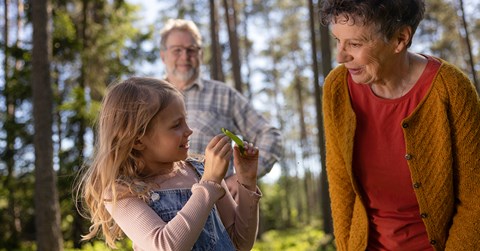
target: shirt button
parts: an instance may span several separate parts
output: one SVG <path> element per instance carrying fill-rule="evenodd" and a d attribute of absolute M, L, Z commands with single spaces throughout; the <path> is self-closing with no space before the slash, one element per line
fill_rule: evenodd
<path fill-rule="evenodd" d="M 414 188 L 420 188 L 421 184 L 419 182 L 415 182 L 413 185 Z"/>
<path fill-rule="evenodd" d="M 406 160 L 410 160 L 412 157 L 412 155 L 408 154 L 406 154 L 405 157 Z"/>
<path fill-rule="evenodd" d="M 428 214 L 427 213 L 423 213 L 419 215 L 422 217 L 420 218 L 427 218 L 428 216 Z"/>
<path fill-rule="evenodd" d="M 430 244 L 433 245 L 435 245 L 437 243 L 436 240 L 430 240 Z"/>
<path fill-rule="evenodd" d="M 404 128 L 408 128 L 409 126 L 409 124 L 407 123 L 403 123 L 402 126 Z"/>

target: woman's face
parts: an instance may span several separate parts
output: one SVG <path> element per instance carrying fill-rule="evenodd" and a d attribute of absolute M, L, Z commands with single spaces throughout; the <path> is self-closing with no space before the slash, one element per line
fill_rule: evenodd
<path fill-rule="evenodd" d="M 336 40 L 337 56 L 336 55 L 337 62 L 346 66 L 353 79 L 356 83 L 371 84 L 382 82 L 384 78 L 388 77 L 388 73 L 391 69 L 395 48 L 392 44 L 385 42 L 384 38 L 377 31 L 376 27 L 372 25 L 364 25 L 361 21 L 354 24 L 344 18 L 338 18 L 332 26 L 332 34 Z"/>

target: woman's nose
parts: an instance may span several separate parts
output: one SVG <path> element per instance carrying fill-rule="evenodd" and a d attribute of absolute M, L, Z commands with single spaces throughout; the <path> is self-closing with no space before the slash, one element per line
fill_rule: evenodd
<path fill-rule="evenodd" d="M 337 41 L 336 48 L 336 52 L 337 52 L 336 56 L 336 60 L 339 64 L 351 61 L 352 56 L 350 55 L 346 49 L 346 44 L 339 41 Z"/>
<path fill-rule="evenodd" d="M 341 48 L 337 48 L 337 50 L 336 61 L 341 64 L 342 63 L 346 63 L 344 62 L 348 61 L 348 54 Z"/>

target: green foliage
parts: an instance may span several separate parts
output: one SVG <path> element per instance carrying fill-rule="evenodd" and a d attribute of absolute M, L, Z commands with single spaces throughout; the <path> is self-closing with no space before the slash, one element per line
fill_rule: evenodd
<path fill-rule="evenodd" d="M 76 31 L 75 26 L 72 19 L 70 18 L 69 13 L 63 10 L 58 10 L 55 12 L 53 26 L 54 24 L 53 34 L 53 38 L 59 38 L 64 39 L 69 41 L 73 41 L 75 39 L 76 35 Z"/>
<path fill-rule="evenodd" d="M 281 176 L 277 182 L 271 184 L 267 183 L 262 183 L 259 185 L 263 195 L 262 199 L 260 200 L 261 220 L 261 231 L 267 231 L 273 229 L 286 229 L 290 228 L 301 227 L 307 224 L 316 224 L 321 226 L 321 214 L 318 205 L 308 205 L 313 200 L 307 197 L 304 184 L 305 178 Z M 306 214 L 310 214 L 310 218 L 306 217 Z M 313 185 L 311 189 L 315 189 Z"/>
<path fill-rule="evenodd" d="M 27 172 L 26 174 L 18 175 L 15 180 L 15 189 L 6 189 L 4 185 L 6 178 L 4 175 L 0 176 L 0 222 L 5 223 L 0 225 L 0 247 L 5 248 L 10 251 L 19 248 L 19 250 L 30 250 L 23 247 L 26 243 L 30 243 L 34 235 L 34 217 L 35 213 L 32 203 L 34 199 L 34 181 L 33 174 Z M 25 242 L 19 243 L 13 243 L 13 239 L 12 236 L 16 233 L 12 233 L 9 228 L 9 223 L 14 221 L 21 232 L 19 238 Z M 7 199 L 11 199 L 13 197 L 14 199 L 15 215 L 13 215 L 8 207 L 8 203 Z"/>
<path fill-rule="evenodd" d="M 0 251 L 35 251 L 37 250 L 37 246 L 36 246 L 35 242 L 31 241 L 25 241 L 27 242 L 22 242 L 18 248 L 0 248 Z"/>
<path fill-rule="evenodd" d="M 285 209 L 285 205 L 283 200 L 284 196 L 280 187 L 278 183 L 272 184 L 260 184 L 260 188 L 263 194 L 262 198 L 260 201 L 260 208 L 262 220 L 262 225 L 265 231 L 272 229 L 277 229 L 281 228 L 286 225 L 285 223 L 287 218 Z"/>
<path fill-rule="evenodd" d="M 331 236 L 326 235 L 316 226 L 307 226 L 303 228 L 299 228 L 283 230 L 271 230 L 263 234 L 261 239 L 257 240 L 252 251 L 307 251 L 326 250 L 331 251 L 335 250 L 333 245 Z"/>
<path fill-rule="evenodd" d="M 102 241 L 87 242 L 79 249 L 72 247 L 74 246 L 72 241 L 65 241 L 64 244 L 64 251 L 112 251 L 112 249 L 110 248 Z M 0 251 L 36 251 L 37 249 L 35 242 L 23 242 L 21 246 L 17 249 L 12 249 L 0 248 Z M 126 239 L 116 243 L 118 251 L 128 250 L 132 250 L 132 244 L 130 240 Z"/>
<path fill-rule="evenodd" d="M 94 241 L 92 242 L 88 242 L 83 245 L 81 249 L 79 249 L 73 248 L 73 244 L 74 243 L 70 242 L 65 243 L 64 251 L 111 251 L 112 249 L 107 246 L 105 242 L 101 241 Z M 125 240 L 119 241 L 116 243 L 118 251 L 128 250 L 132 250 L 132 244 L 130 240 L 128 239 L 123 239 Z"/>

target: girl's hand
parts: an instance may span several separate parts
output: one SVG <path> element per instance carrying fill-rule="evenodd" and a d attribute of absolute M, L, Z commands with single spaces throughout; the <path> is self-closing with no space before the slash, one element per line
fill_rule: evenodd
<path fill-rule="evenodd" d="M 206 180 L 213 181 L 220 184 L 224 177 L 227 171 L 229 164 L 230 159 L 232 155 L 233 150 L 232 149 L 231 143 L 228 137 L 222 134 L 218 134 L 209 143 L 206 148 L 205 153 L 205 169 L 201 180 Z"/>
<path fill-rule="evenodd" d="M 234 165 L 236 173 L 237 178 L 240 184 L 242 184 L 248 189 L 254 191 L 256 190 L 257 180 L 257 176 L 258 162 L 259 152 L 258 148 L 254 147 L 252 143 L 247 143 L 249 142 L 244 141 L 243 148 L 244 150 L 243 155 L 237 145 L 234 146 Z"/>

